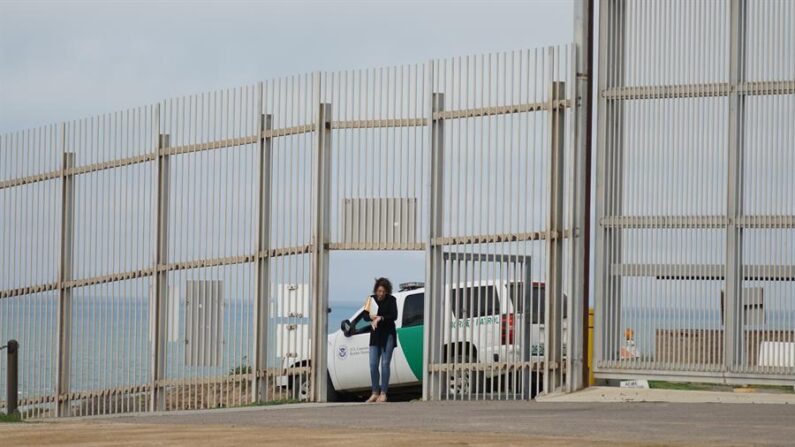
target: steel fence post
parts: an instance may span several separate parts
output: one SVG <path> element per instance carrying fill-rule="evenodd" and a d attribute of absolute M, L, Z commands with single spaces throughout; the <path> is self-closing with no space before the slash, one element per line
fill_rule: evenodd
<path fill-rule="evenodd" d="M 259 117 L 258 129 L 259 153 L 259 176 L 258 201 L 259 205 L 257 218 L 258 226 L 258 236 L 256 256 L 257 264 L 255 309 L 254 321 L 255 329 L 254 340 L 252 382 L 252 398 L 254 402 L 267 400 L 267 385 L 269 377 L 267 373 L 268 345 L 268 326 L 270 315 L 270 236 L 272 177 L 271 173 L 272 147 L 272 137 L 269 132 L 272 128 L 272 116 L 264 114 L 264 108 L 262 104 L 262 83 L 258 85 Z"/>
<path fill-rule="evenodd" d="M 61 214 L 60 263 L 58 283 L 58 290 L 59 298 L 57 306 L 58 316 L 57 364 L 56 369 L 55 409 L 56 417 L 70 416 L 70 404 L 68 396 L 70 391 L 72 308 L 72 288 L 65 283 L 72 279 L 74 258 L 74 239 L 75 235 L 74 220 L 75 209 L 74 176 L 70 170 L 75 167 L 75 153 L 67 151 L 66 145 L 65 129 L 66 125 L 62 123 L 61 132 L 61 137 L 63 152 L 61 175 Z"/>
<path fill-rule="evenodd" d="M 573 103 L 575 124 L 572 128 L 574 162 L 572 191 L 573 196 L 572 205 L 574 209 L 572 217 L 571 240 L 573 246 L 571 264 L 571 287 L 569 325 L 568 334 L 569 344 L 567 354 L 569 368 L 567 384 L 567 391 L 579 390 L 588 385 L 588 366 L 586 356 L 589 333 L 588 328 L 589 296 L 591 209 L 591 137 L 593 24 L 593 0 L 578 0 L 575 5 L 574 14 L 574 35 L 576 56 Z"/>
<path fill-rule="evenodd" d="M 549 207 L 547 222 L 547 266 L 545 328 L 544 368 L 544 392 L 548 394 L 557 391 L 562 379 L 562 358 L 561 354 L 562 342 L 562 308 L 563 296 L 562 292 L 563 248 L 563 209 L 565 138 L 565 107 L 562 102 L 565 98 L 565 83 L 552 81 L 549 97 L 550 127 Z"/>
<path fill-rule="evenodd" d="M 150 322 L 152 346 L 151 375 L 151 394 L 150 411 L 162 411 L 166 409 L 166 390 L 161 381 L 165 378 L 166 358 L 166 310 L 168 291 L 168 272 L 162 268 L 168 263 L 168 221 L 169 199 L 169 155 L 163 151 L 171 145 L 169 135 L 160 133 L 160 105 L 158 105 L 155 120 L 155 128 L 158 136 L 156 152 L 156 210 L 154 277 L 154 286 L 153 301 L 149 304 L 154 307 L 149 317 L 154 320 Z"/>
<path fill-rule="evenodd" d="M 423 400 L 433 399 L 433 390 L 440 390 L 440 373 L 431 371 L 432 364 L 438 366 L 441 360 L 442 311 L 444 310 L 444 290 L 442 273 L 443 257 L 443 245 L 436 239 L 442 236 L 444 163 L 444 121 L 439 114 L 444 111 L 444 93 L 432 93 L 431 98 L 430 115 L 428 122 L 430 133 L 430 174 L 428 178 L 429 216 L 430 220 L 428 238 L 426 244 L 426 295 L 424 304 L 426 317 L 423 344 Z M 433 63 L 429 63 L 429 70 L 433 79 Z M 433 91 L 432 82 L 428 87 Z"/>
<path fill-rule="evenodd" d="M 745 97 L 737 92 L 739 84 L 744 81 L 747 10 L 746 0 L 731 0 L 729 7 L 729 77 L 730 91 L 728 101 L 728 158 L 727 213 L 728 221 L 726 239 L 726 266 L 724 304 L 725 313 L 724 346 L 724 367 L 730 370 L 737 365 L 738 360 L 742 360 L 745 342 L 743 335 L 742 313 L 743 277 L 743 230 L 737 221 L 743 216 L 744 169 L 743 165 L 744 157 Z"/>
<path fill-rule="evenodd" d="M 331 139 L 331 103 L 319 103 L 317 113 L 315 151 L 314 158 L 316 162 L 313 173 L 313 219 L 311 265 L 312 296 L 311 317 L 312 321 L 311 342 L 311 380 L 313 401 L 325 403 L 327 394 L 327 346 L 326 339 L 328 316 L 328 282 L 330 215 Z"/>

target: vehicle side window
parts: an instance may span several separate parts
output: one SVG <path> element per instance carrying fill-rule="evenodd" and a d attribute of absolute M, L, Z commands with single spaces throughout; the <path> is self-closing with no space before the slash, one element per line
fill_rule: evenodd
<path fill-rule="evenodd" d="M 372 331 L 372 327 L 369 318 L 364 318 L 368 316 L 367 312 L 362 311 L 352 322 L 353 330 L 353 335 L 368 333 Z"/>
<path fill-rule="evenodd" d="M 402 327 L 408 327 L 422 325 L 424 321 L 424 293 L 417 294 L 410 295 L 405 299 L 404 303 L 402 319 Z"/>
<path fill-rule="evenodd" d="M 452 309 L 456 318 L 473 318 L 483 316 L 494 315 L 499 313 L 499 304 L 494 286 L 478 286 L 455 289 L 451 290 Z"/>
<path fill-rule="evenodd" d="M 545 292 L 545 287 L 538 287 L 534 286 L 532 289 L 532 324 L 543 324 L 545 321 L 545 307 L 546 303 Z"/>
<path fill-rule="evenodd" d="M 545 319 L 545 309 L 546 305 L 545 288 L 543 285 L 538 285 L 534 284 L 532 290 L 532 297 L 531 304 L 532 324 L 543 324 Z M 519 283 L 513 283 L 509 285 L 509 296 L 514 306 L 514 311 L 518 313 L 524 312 L 521 308 L 524 303 L 523 294 L 523 285 L 520 281 Z M 563 319 L 567 318 L 567 297 L 564 293 L 562 307 Z M 518 299 L 519 304 L 516 303 Z"/>

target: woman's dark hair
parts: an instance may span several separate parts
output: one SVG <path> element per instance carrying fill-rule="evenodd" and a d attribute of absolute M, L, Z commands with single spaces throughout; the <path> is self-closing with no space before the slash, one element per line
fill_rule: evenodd
<path fill-rule="evenodd" d="M 387 295 L 391 295 L 392 291 L 392 285 L 389 279 L 382 277 L 375 279 L 375 283 L 373 289 L 373 294 L 376 294 L 376 292 L 379 287 L 383 287 L 385 290 Z"/>

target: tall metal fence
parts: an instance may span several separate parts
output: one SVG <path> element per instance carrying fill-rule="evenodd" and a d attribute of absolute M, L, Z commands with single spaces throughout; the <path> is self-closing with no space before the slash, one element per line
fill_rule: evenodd
<path fill-rule="evenodd" d="M 253 85 L 166 100 L 147 106 L 0 136 L 0 338 L 20 340 L 21 406 L 25 417 L 108 414 L 121 412 L 229 407 L 259 401 L 325 400 L 326 394 L 329 250 L 424 250 L 428 253 L 424 377 L 426 399 L 531 397 L 531 391 L 568 389 L 583 366 L 581 336 L 565 320 L 578 301 L 575 206 L 582 197 L 577 172 L 582 151 L 575 151 L 575 47 L 570 46 L 440 60 L 417 65 L 292 76 Z M 478 285 L 500 287 L 487 295 L 462 289 Z M 486 316 L 497 332 L 483 330 Z M 460 387 L 465 373 L 473 386 Z"/>
<path fill-rule="evenodd" d="M 795 175 L 795 2 L 774 0 L 656 1 L 605 0 L 601 2 L 599 47 L 597 213 L 598 223 L 595 370 L 597 378 L 638 377 L 737 383 L 767 382 L 793 384 L 795 377 Z"/>
<path fill-rule="evenodd" d="M 571 389 L 574 358 L 582 364 L 580 325 L 568 323 L 567 315 L 580 314 L 581 281 L 575 274 L 576 262 L 574 232 L 583 225 L 574 221 L 584 179 L 577 176 L 583 152 L 575 150 L 575 53 L 573 45 L 544 51 L 516 52 L 495 57 L 461 58 L 435 62 L 433 71 L 433 123 L 431 130 L 431 179 L 427 287 L 433 299 L 426 302 L 428 336 L 425 349 L 428 367 L 424 388 L 425 398 L 466 400 L 528 398 L 543 390 L 550 392 Z"/>

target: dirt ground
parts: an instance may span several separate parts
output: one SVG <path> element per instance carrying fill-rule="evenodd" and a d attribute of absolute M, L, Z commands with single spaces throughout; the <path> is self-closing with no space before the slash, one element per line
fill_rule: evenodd
<path fill-rule="evenodd" d="M 67 418 L 40 422 L 0 423 L 0 447 L 25 446 L 231 446 L 272 445 L 301 447 L 316 446 L 387 445 L 416 447 L 425 445 L 482 446 L 527 445 L 558 446 L 732 446 L 743 445 L 792 446 L 795 435 L 795 404 L 725 403 L 606 402 L 600 399 L 594 402 L 496 401 L 462 402 L 395 402 L 387 404 L 338 403 L 326 404 L 295 404 L 224 409 L 112 415 L 86 418 Z"/>
<path fill-rule="evenodd" d="M 662 445 L 658 443 L 620 442 L 604 440 L 530 436 L 511 434 L 485 433 L 481 434 L 419 431 L 363 431 L 354 434 L 349 430 L 317 429 L 286 427 L 260 427 L 225 425 L 183 425 L 139 424 L 89 421 L 85 422 L 32 423 L 0 425 L 0 445 L 7 446 L 193 446 L 201 445 L 214 446 L 248 446 L 254 445 L 285 446 L 299 442 L 306 446 L 342 446 L 361 445 L 367 436 L 378 436 L 371 445 L 412 446 L 424 445 L 445 446 L 496 446 L 517 445 L 574 446 L 643 446 Z"/>

